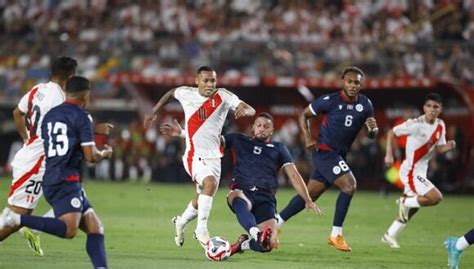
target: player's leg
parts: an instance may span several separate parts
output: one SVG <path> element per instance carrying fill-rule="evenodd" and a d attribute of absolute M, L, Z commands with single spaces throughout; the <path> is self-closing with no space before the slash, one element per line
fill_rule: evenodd
<path fill-rule="evenodd" d="M 297 194 L 293 197 L 285 208 L 277 215 L 278 219 L 278 224 L 280 227 L 287 221 L 292 217 L 297 214 L 305 208 L 305 203 L 302 197 Z M 307 185 L 308 191 L 313 201 L 316 201 L 320 196 L 323 193 L 328 189 L 327 185 L 322 181 L 318 179 L 313 179 L 313 178 L 308 181 Z"/>
<path fill-rule="evenodd" d="M 408 211 L 408 217 L 407 219 L 403 219 L 399 216 L 400 214 L 397 215 L 397 216 L 388 229 L 384 234 L 382 237 L 381 241 L 387 244 L 389 247 L 394 248 L 400 248 L 400 246 L 397 240 L 398 235 L 404 230 L 407 224 L 408 220 L 409 220 L 418 212 L 419 208 L 409 208 Z"/>
<path fill-rule="evenodd" d="M 81 219 L 80 225 L 80 229 L 87 234 L 86 250 L 95 268 L 107 268 L 107 262 L 104 239 L 104 227 L 100 219 L 94 210 L 89 203 L 86 196 L 84 194 L 84 212 Z"/>
<path fill-rule="evenodd" d="M 451 269 L 457 269 L 459 264 L 459 261 L 462 255 L 463 251 L 469 247 L 469 246 L 474 244 L 474 229 L 469 230 L 465 235 L 458 238 L 451 236 L 445 241 L 445 245 L 447 249 L 448 253 L 448 264 Z"/>
<path fill-rule="evenodd" d="M 181 215 L 178 215 L 172 218 L 172 223 L 174 224 L 175 228 L 175 242 L 177 246 L 181 247 L 184 243 L 184 235 L 185 227 L 188 223 L 196 218 L 198 214 L 197 205 L 198 195 L 200 194 L 197 194 L 188 204 L 187 206 Z"/>
<path fill-rule="evenodd" d="M 2 241 L 9 237 L 12 234 L 17 231 L 22 227 L 18 225 L 13 225 L 15 226 L 4 226 L 4 227 L 0 229 L 0 241 Z M 1 218 L 4 218 L 4 215 L 6 215 L 8 210 L 10 210 L 20 215 L 29 215 L 31 214 L 33 210 L 17 206 L 11 205 L 8 206 L 9 209 L 4 208 L 3 212 L 5 213 L 3 213 Z"/>
<path fill-rule="evenodd" d="M 331 234 L 327 242 L 339 250 L 344 251 L 351 251 L 351 249 L 344 240 L 342 228 L 353 196 L 356 190 L 356 180 L 351 172 L 349 171 L 336 179 L 333 184 L 339 188 L 340 190 L 336 203 L 335 212 L 333 222 L 333 226 Z"/>

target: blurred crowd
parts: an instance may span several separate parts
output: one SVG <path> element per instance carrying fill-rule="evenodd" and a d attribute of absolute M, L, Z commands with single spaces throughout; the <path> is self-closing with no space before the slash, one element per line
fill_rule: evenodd
<path fill-rule="evenodd" d="M 133 72 L 148 76 L 168 74 L 173 75 L 192 74 L 198 65 L 214 65 L 220 74 L 265 76 L 272 75 L 334 78 L 339 65 L 357 64 L 373 77 L 434 77 L 474 86 L 474 64 L 472 60 L 474 48 L 474 0 L 335 0 L 120 0 L 0 0 L 0 97 L 17 97 L 37 80 L 46 77 L 50 59 L 58 55 L 69 55 L 78 59 L 82 75 L 100 80 L 99 88 L 104 96 L 114 96 L 113 87 L 100 78 L 118 72 Z"/>

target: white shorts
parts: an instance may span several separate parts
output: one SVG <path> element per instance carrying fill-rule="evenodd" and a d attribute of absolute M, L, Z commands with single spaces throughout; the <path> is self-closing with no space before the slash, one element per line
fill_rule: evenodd
<path fill-rule="evenodd" d="M 202 188 L 203 179 L 209 176 L 213 176 L 216 180 L 218 185 L 219 185 L 221 173 L 221 159 L 219 158 L 205 159 L 197 157 L 193 159 L 191 163 L 188 163 L 186 158 L 183 157 L 183 162 L 185 170 L 189 174 L 196 185 L 196 189 L 197 193 L 200 193 Z"/>
<path fill-rule="evenodd" d="M 406 169 L 402 166 L 400 170 L 400 178 L 404 186 L 404 194 L 408 196 L 414 196 L 419 195 L 423 196 L 433 188 L 435 187 L 433 183 L 428 179 L 426 177 L 426 169 Z"/>
<path fill-rule="evenodd" d="M 27 209 L 34 209 L 42 195 L 42 180 L 44 175 L 45 169 L 45 163 L 44 156 L 41 156 L 32 166 L 26 167 L 13 167 L 13 179 L 8 198 L 8 204 L 10 205 Z"/>

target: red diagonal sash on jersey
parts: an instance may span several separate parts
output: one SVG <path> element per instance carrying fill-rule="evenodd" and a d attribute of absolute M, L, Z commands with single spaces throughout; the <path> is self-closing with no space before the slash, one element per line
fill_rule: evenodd
<path fill-rule="evenodd" d="M 28 118 L 30 122 L 30 125 L 28 131 L 30 135 L 30 137 L 28 141 L 27 140 L 27 145 L 31 144 L 34 141 L 39 137 L 36 134 L 32 135 L 32 132 L 35 127 L 34 124 L 32 117 L 33 111 L 32 112 L 33 104 L 33 99 L 36 94 L 36 93 L 38 90 L 37 86 L 36 88 L 32 89 L 28 97 L 28 109 L 26 115 Z"/>
<path fill-rule="evenodd" d="M 8 195 L 10 197 L 15 191 L 17 189 L 21 186 L 32 176 L 38 173 L 41 167 L 43 161 L 45 157 L 46 156 L 42 155 L 35 164 L 32 169 L 19 178 L 11 187 L 10 191 Z"/>
<path fill-rule="evenodd" d="M 423 145 L 419 148 L 415 150 L 413 159 L 412 166 L 408 174 L 408 182 L 410 189 L 416 193 L 417 193 L 413 179 L 414 168 L 416 163 L 424 156 L 428 153 L 431 147 L 437 143 L 442 134 L 442 128 L 443 128 L 441 124 L 438 124 L 437 128 L 435 130 L 428 141 Z"/>
<path fill-rule="evenodd" d="M 188 135 L 190 143 L 190 149 L 188 153 L 187 160 L 188 167 L 191 177 L 193 176 L 192 169 L 192 162 L 194 155 L 195 147 L 194 149 L 193 136 L 197 131 L 205 122 L 219 106 L 222 102 L 222 99 L 219 94 L 215 93 L 217 94 L 211 99 L 209 99 L 202 104 L 200 108 L 196 110 L 196 111 L 190 118 L 188 122 Z M 206 116 L 207 117 L 203 118 L 200 111 L 206 111 Z"/>

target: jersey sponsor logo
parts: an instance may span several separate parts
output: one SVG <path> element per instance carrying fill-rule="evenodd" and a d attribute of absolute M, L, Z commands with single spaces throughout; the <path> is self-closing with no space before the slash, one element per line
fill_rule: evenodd
<path fill-rule="evenodd" d="M 336 175 L 340 174 L 341 172 L 341 168 L 338 166 L 334 166 L 332 170 L 332 172 Z"/>
<path fill-rule="evenodd" d="M 352 104 L 348 104 L 347 107 L 348 110 L 353 110 L 354 106 Z"/>
<path fill-rule="evenodd" d="M 81 204 L 81 202 L 79 198 L 75 197 L 71 199 L 71 203 L 70 201 L 72 207 L 76 208 L 80 208 Z"/>
<path fill-rule="evenodd" d="M 363 110 L 364 109 L 362 104 L 357 104 L 355 108 L 357 110 L 355 111 L 362 112 Z"/>

